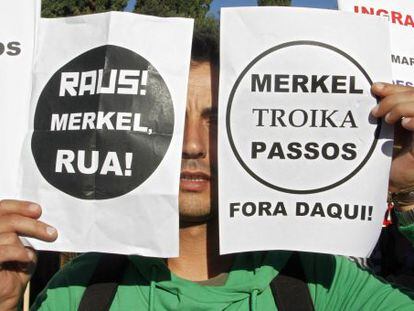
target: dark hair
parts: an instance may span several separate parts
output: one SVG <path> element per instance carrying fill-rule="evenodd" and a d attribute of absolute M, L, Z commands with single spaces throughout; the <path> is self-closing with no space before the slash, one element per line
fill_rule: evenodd
<path fill-rule="evenodd" d="M 219 21 L 211 17 L 208 17 L 202 20 L 195 20 L 195 26 L 192 45 L 192 51 L 191 56 L 193 60 L 200 61 L 209 61 L 215 65 L 219 65 Z"/>

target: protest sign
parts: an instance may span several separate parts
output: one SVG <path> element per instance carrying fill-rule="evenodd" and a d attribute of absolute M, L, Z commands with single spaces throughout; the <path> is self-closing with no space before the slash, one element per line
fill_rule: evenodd
<path fill-rule="evenodd" d="M 18 190 L 19 184 L 18 171 L 21 163 L 20 154 L 28 123 L 28 114 L 32 80 L 31 73 L 36 29 L 38 20 L 40 16 L 40 1 L 33 1 L 17 0 L 15 1 L 1 1 L 0 6 L 0 97 L 1 109 L 0 118 L 1 156 L 2 166 L 0 182 L 0 199 L 13 198 L 19 198 L 20 194 Z"/>
<path fill-rule="evenodd" d="M 395 0 L 391 1 L 385 0 L 378 0 L 374 1 L 364 0 L 339 0 L 338 5 L 339 9 L 365 15 L 380 16 L 389 21 L 390 25 L 391 47 L 391 59 L 393 74 L 393 80 L 394 84 L 414 86 L 414 4 L 412 0 Z"/>
<path fill-rule="evenodd" d="M 49 244 L 34 240 L 28 240 L 37 249 L 81 252 L 95 251 L 165 257 L 178 256 L 178 191 L 186 98 L 192 34 L 192 20 L 179 18 L 166 19 L 119 12 L 57 19 L 42 19 L 40 24 L 33 73 L 33 89 L 29 121 L 30 126 L 23 149 L 23 197 L 38 203 L 43 207 L 42 220 L 56 227 L 60 237 L 55 243 Z"/>
<path fill-rule="evenodd" d="M 360 16 L 334 11 L 282 8 L 251 8 L 247 9 L 223 9 L 221 15 L 221 55 L 219 109 L 219 187 L 220 253 L 277 249 L 296 250 L 362 256 L 368 255 L 377 241 L 385 209 L 389 166 L 392 147 L 392 129 L 380 120 L 372 117 L 370 110 L 378 103 L 369 90 L 374 80 L 390 81 L 388 26 L 386 21 L 378 18 L 367 20 Z"/>

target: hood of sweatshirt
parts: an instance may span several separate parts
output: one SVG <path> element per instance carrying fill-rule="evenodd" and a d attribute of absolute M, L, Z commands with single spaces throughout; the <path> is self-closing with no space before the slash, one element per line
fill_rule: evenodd
<path fill-rule="evenodd" d="M 221 286 L 206 286 L 183 279 L 177 276 L 170 271 L 162 259 L 134 256 L 130 256 L 130 259 L 138 271 L 147 282 L 148 287 L 148 310 L 160 310 L 164 309 L 171 310 L 227 310 L 238 309 L 242 306 L 249 306 L 244 310 L 257 310 L 257 298 L 263 291 L 268 290 L 269 283 L 277 276 L 279 272 L 286 264 L 292 252 L 279 251 L 277 252 L 254 252 L 237 254 L 225 284 Z"/>

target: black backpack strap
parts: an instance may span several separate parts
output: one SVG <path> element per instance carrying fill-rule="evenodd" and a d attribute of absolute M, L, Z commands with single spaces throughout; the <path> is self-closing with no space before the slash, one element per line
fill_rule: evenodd
<path fill-rule="evenodd" d="M 102 255 L 92 276 L 80 302 L 78 311 L 107 311 L 109 310 L 116 293 L 119 282 L 121 281 L 128 262 L 128 257 L 124 255 L 112 254 L 102 254 Z"/>
<path fill-rule="evenodd" d="M 270 285 L 276 305 L 279 311 L 313 311 L 314 309 L 313 302 L 310 295 L 308 286 L 306 281 L 306 277 L 301 262 L 299 252 L 293 252 L 286 265 L 272 281 Z"/>

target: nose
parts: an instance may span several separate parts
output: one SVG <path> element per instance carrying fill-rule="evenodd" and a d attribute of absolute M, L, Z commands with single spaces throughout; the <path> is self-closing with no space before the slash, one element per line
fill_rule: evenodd
<path fill-rule="evenodd" d="M 182 156 L 183 159 L 190 159 L 205 158 L 207 154 L 208 139 L 208 135 L 206 136 L 203 132 L 203 128 L 201 120 L 194 118 L 186 118 L 183 147 Z"/>

